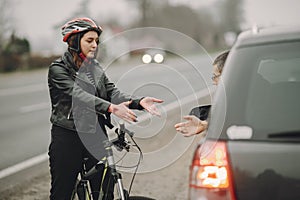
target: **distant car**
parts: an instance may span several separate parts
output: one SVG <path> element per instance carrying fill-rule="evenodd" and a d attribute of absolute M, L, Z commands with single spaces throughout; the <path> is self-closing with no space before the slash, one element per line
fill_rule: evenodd
<path fill-rule="evenodd" d="M 189 199 L 218 200 L 272 200 L 276 199 L 287 200 L 300 200 L 300 194 L 300 28 L 269 28 L 253 31 L 247 31 L 240 34 L 227 59 L 222 76 L 214 97 L 214 102 L 210 110 L 209 119 L 209 125 L 206 138 L 196 148 L 190 170 Z"/>
<path fill-rule="evenodd" d="M 157 63 L 159 64 L 164 62 L 165 58 L 165 51 L 158 49 L 149 49 L 145 51 L 142 56 L 142 62 L 145 64 L 153 63 Z"/>

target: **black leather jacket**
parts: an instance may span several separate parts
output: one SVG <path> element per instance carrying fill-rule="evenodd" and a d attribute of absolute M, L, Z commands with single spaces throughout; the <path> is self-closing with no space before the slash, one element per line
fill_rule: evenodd
<path fill-rule="evenodd" d="M 110 115 L 107 111 L 111 103 L 118 104 L 125 101 L 133 100 L 129 107 L 132 109 L 144 109 L 139 105 L 140 98 L 134 98 L 121 92 L 115 87 L 114 83 L 110 82 L 105 73 L 96 60 L 94 60 L 88 64 L 84 63 L 85 66 L 80 67 L 80 71 L 74 64 L 72 55 L 68 52 L 65 52 L 63 56 L 55 61 L 49 66 L 48 77 L 48 83 L 52 109 L 51 115 L 50 119 L 51 123 L 62 127 L 80 132 L 91 133 L 95 133 L 97 124 L 107 122 L 105 116 Z"/>

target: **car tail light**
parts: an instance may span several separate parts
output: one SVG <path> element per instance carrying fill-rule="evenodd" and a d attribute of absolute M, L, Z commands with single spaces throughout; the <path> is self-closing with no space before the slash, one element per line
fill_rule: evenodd
<path fill-rule="evenodd" d="M 226 143 L 222 141 L 206 141 L 197 150 L 194 156 L 191 168 L 190 175 L 190 186 L 189 199 L 200 199 L 227 200 L 231 200 L 235 199 L 233 191 L 233 184 L 230 178 L 231 175 L 228 156 L 227 152 Z"/>

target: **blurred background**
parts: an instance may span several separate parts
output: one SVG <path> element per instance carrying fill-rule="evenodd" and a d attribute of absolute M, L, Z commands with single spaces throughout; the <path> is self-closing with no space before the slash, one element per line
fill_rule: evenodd
<path fill-rule="evenodd" d="M 84 16 L 89 17 L 97 21 L 104 29 L 104 33 L 101 39 L 103 40 L 121 32 L 134 28 L 143 27 L 162 27 L 178 31 L 192 38 L 204 47 L 207 51 L 211 52 L 230 47 L 238 33 L 251 27 L 257 25 L 261 27 L 265 26 L 284 25 L 300 25 L 299 19 L 300 15 L 299 10 L 300 6 L 300 2 L 296 0 L 288 0 L 284 1 L 278 0 L 112 0 L 108 1 L 100 0 L 54 0 L 50 1 L 32 0 L 0 0 L 0 71 L 2 72 L 45 67 L 56 57 L 65 51 L 66 47 L 62 40 L 60 28 L 66 21 L 72 18 Z M 142 40 L 146 43 L 154 40 L 149 38 Z M 181 48 L 180 41 L 176 41 Z M 134 45 L 132 42 L 128 45 Z"/>
<path fill-rule="evenodd" d="M 48 199 L 50 181 L 47 152 L 50 139 L 50 106 L 47 81 L 47 68 L 52 61 L 60 56 L 68 48 L 63 41 L 60 28 L 69 20 L 76 17 L 91 17 L 105 30 L 100 38 L 101 42 L 99 59 L 108 76 L 122 91 L 139 96 L 153 96 L 163 99 L 164 103 L 159 108 L 162 113 L 162 118 L 153 118 L 146 116 L 136 128 L 144 153 L 144 163 L 149 164 L 153 172 L 138 177 L 134 193 L 148 193 L 163 199 L 186 199 L 188 171 L 196 138 L 185 138 L 174 129 L 174 124 L 182 120 L 182 116 L 187 114 L 191 108 L 200 104 L 210 103 L 210 91 L 212 70 L 211 63 L 217 52 L 230 48 L 240 32 L 256 26 L 263 27 L 282 25 L 300 26 L 300 0 L 294 0 L 108 0 L 0 0 L 0 160 L 0 199 Z M 159 47 L 166 59 L 162 62 L 141 61 L 142 54 L 153 47 Z M 19 193 L 13 186 L 23 182 L 19 179 L 28 179 L 30 184 L 22 184 L 29 187 L 24 197 L 4 198 Z M 31 187 L 33 177 L 40 175 L 35 187 Z M 13 187 L 13 192 L 2 193 L 8 187 Z M 158 183 L 157 178 L 168 177 Z"/>

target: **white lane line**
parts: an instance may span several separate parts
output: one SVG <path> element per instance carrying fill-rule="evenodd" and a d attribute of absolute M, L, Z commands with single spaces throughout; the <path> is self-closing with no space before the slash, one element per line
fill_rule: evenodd
<path fill-rule="evenodd" d="M 42 154 L 29 159 L 17 164 L 7 168 L 0 171 L 0 179 L 1 179 L 8 176 L 28 168 L 43 162 L 47 160 L 48 158 L 48 154 L 46 153 L 44 153 Z M 195 100 L 195 97 L 201 98 L 209 94 L 209 90 L 208 89 L 204 89 L 194 94 L 190 95 L 186 97 L 181 100 L 181 104 L 187 104 Z M 169 111 L 178 107 L 178 103 L 177 102 L 173 102 L 165 106 L 166 111 Z M 146 114 L 145 116 L 143 116 L 141 120 L 138 121 L 143 122 L 141 121 L 146 120 L 149 118 L 149 114 L 147 118 Z M 47 103 L 42 103 L 45 104 Z M 47 105 L 48 107 L 48 102 Z"/>
<path fill-rule="evenodd" d="M 30 105 L 28 106 L 24 106 L 20 108 L 20 112 L 22 113 L 26 113 L 36 111 L 42 110 L 50 108 L 50 106 L 49 102 L 42 102 L 42 103 Z"/>
<path fill-rule="evenodd" d="M 208 87 L 210 88 L 203 89 L 195 93 L 185 97 L 181 99 L 180 99 L 179 103 L 182 105 L 190 104 L 190 103 L 194 102 L 199 98 L 205 97 L 205 96 L 209 95 L 209 92 L 212 91 L 213 87 Z M 168 111 L 170 111 L 177 108 L 178 106 L 178 102 L 174 101 L 176 102 L 169 103 L 169 104 L 165 106 L 165 109 Z"/>
<path fill-rule="evenodd" d="M 43 91 L 47 89 L 47 85 L 43 84 L 34 84 L 30 85 L 24 86 L 19 87 L 11 88 L 0 89 L 0 96 L 4 96 L 15 95 L 29 93 L 41 91 Z"/>
<path fill-rule="evenodd" d="M 48 154 L 46 153 L 44 153 L 39 155 L 24 161 L 12 166 L 0 171 L 0 179 L 1 179 L 8 176 L 23 170 L 31 167 L 38 164 L 43 162 L 47 160 L 48 158 Z"/>

